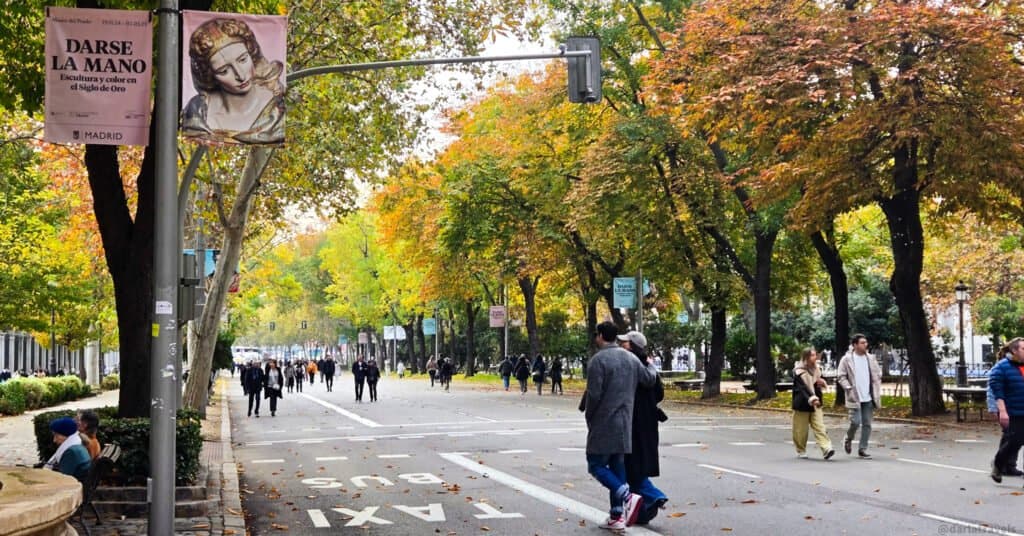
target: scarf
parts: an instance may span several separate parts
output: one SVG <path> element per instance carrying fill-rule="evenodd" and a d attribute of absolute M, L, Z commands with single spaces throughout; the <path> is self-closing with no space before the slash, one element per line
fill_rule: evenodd
<path fill-rule="evenodd" d="M 59 463 L 62 456 L 66 450 L 75 445 L 81 445 L 82 443 L 79 433 L 76 433 L 66 438 L 64 442 L 59 445 L 57 450 L 51 458 L 46 462 L 45 467 L 56 470 L 56 468 Z"/>

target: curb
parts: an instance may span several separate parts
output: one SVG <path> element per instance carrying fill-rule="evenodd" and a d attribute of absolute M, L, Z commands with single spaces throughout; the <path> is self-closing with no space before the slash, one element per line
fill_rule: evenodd
<path fill-rule="evenodd" d="M 223 456 L 221 467 L 222 486 L 220 491 L 224 524 L 224 534 L 246 535 L 245 521 L 240 499 L 238 469 L 234 459 L 231 435 L 231 424 L 227 393 L 227 389 L 222 389 L 220 394 L 221 406 L 221 430 L 220 439 Z"/>

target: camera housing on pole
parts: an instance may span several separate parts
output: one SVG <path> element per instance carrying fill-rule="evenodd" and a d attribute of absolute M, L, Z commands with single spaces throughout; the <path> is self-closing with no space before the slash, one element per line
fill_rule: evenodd
<path fill-rule="evenodd" d="M 566 45 L 568 51 L 590 50 L 589 56 L 571 56 L 567 58 L 568 88 L 568 97 L 570 102 L 577 103 L 596 103 L 602 100 L 600 42 L 597 37 L 577 37 L 568 37 Z"/>

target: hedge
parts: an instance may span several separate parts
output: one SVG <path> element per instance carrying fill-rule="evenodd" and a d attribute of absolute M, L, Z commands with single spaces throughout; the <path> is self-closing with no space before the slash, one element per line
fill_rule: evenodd
<path fill-rule="evenodd" d="M 122 456 L 116 465 L 112 480 L 123 485 L 144 485 L 149 474 L 150 418 L 117 418 L 117 407 L 92 408 L 100 417 L 98 437 L 101 444 L 116 443 L 122 448 Z M 178 485 L 188 485 L 195 482 L 199 469 L 199 457 L 202 446 L 201 425 L 198 413 L 190 409 L 183 409 L 178 412 L 176 428 L 176 481 Z M 42 413 L 34 417 L 33 421 L 40 460 L 47 460 L 56 450 L 48 424 L 55 418 L 75 415 L 74 410 L 60 410 Z"/>
<path fill-rule="evenodd" d="M 106 375 L 101 379 L 100 386 L 102 390 L 114 390 L 119 389 L 120 384 L 119 379 L 119 374 L 115 373 Z"/>
<path fill-rule="evenodd" d="M 26 378 L 16 378 L 0 384 L 0 415 L 18 415 L 27 411 L 53 406 L 65 402 L 93 395 L 90 387 L 76 376 L 60 376 L 39 378 L 30 377 Z"/>

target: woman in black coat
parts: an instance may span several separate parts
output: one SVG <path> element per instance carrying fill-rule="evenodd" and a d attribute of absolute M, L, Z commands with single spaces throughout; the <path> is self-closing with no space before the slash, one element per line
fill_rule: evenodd
<path fill-rule="evenodd" d="M 658 511 L 668 500 L 667 496 L 650 481 L 650 477 L 659 476 L 660 472 L 658 447 L 659 439 L 658 424 L 668 419 L 658 405 L 664 398 L 664 389 L 660 376 L 653 387 L 638 386 L 635 393 L 633 412 L 632 439 L 632 453 L 625 456 L 626 477 L 631 492 L 641 495 L 643 499 L 642 509 L 636 520 L 636 524 L 646 524 L 657 515 Z M 646 364 L 647 354 L 645 348 L 647 343 L 645 335 L 635 331 L 619 336 L 622 346 L 633 353 L 641 362 Z"/>
<path fill-rule="evenodd" d="M 284 376 L 282 371 L 278 368 L 276 360 L 271 359 L 266 366 L 263 377 L 263 381 L 264 397 L 269 399 L 270 408 L 272 417 L 276 415 L 277 405 L 277 400 L 283 397 L 282 392 L 282 388 L 284 385 Z"/>
<path fill-rule="evenodd" d="M 525 395 L 527 391 L 527 380 L 529 379 L 531 372 L 530 364 L 525 355 L 521 355 L 516 364 L 513 373 L 519 383 L 521 391 L 521 395 Z"/>
<path fill-rule="evenodd" d="M 547 367 L 541 355 L 538 354 L 532 366 L 533 378 L 534 381 L 537 386 L 538 396 L 542 395 L 543 385 L 546 377 Z"/>

